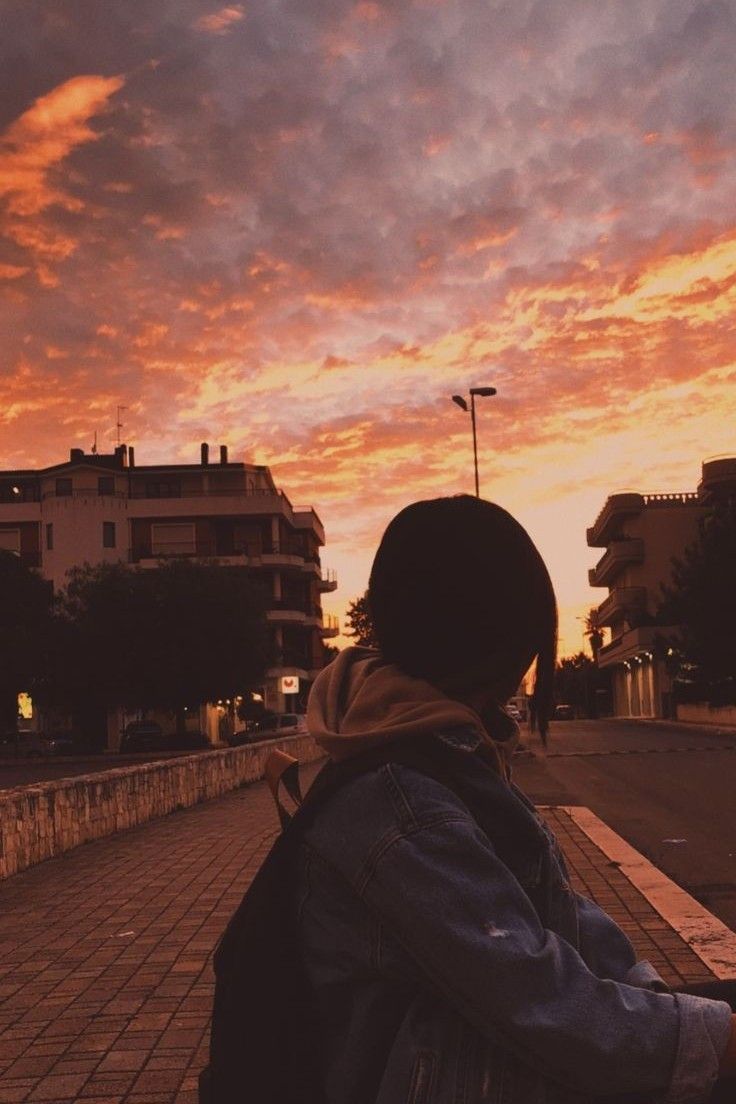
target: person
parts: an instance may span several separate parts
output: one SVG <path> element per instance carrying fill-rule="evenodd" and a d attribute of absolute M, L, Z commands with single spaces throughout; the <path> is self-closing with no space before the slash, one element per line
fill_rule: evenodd
<path fill-rule="evenodd" d="M 512 780 L 510 764 L 518 729 L 503 707 L 533 663 L 532 721 L 545 735 L 551 713 L 557 627 L 555 595 L 543 560 L 523 527 L 500 506 L 467 495 L 417 502 L 400 512 L 386 529 L 372 568 L 367 596 L 379 650 L 349 647 L 318 675 L 308 700 L 308 728 L 335 765 L 362 758 L 364 766 L 328 796 L 304 831 L 294 885 L 298 948 L 311 991 L 325 1104 L 578 1104 L 599 1100 L 691 1104 L 736 1097 L 726 1078 L 736 1072 L 735 1020 L 728 1002 L 670 990 L 649 962 L 637 961 L 628 937 L 602 909 L 571 889 L 559 847 L 548 827 Z"/>

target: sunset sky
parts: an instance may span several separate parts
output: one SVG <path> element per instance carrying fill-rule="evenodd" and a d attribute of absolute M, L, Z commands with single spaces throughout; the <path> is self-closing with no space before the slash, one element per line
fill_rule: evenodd
<path fill-rule="evenodd" d="M 704 457 L 736 451 L 736 64 L 735 0 L 362 0 L 253 0 L 224 7 L 195 0 L 3 0 L 0 69 L 0 468 L 33 467 L 62 461 L 71 447 L 113 447 L 117 404 L 138 463 L 197 462 L 200 442 L 229 443 L 231 458 L 267 464 L 295 505 L 314 504 L 327 529 L 324 565 L 337 569 L 340 587 L 324 604 L 338 615 L 365 587 L 373 551 L 387 521 L 410 500 L 473 489 L 471 422 L 449 399 L 472 386 L 492 384 L 499 394 L 478 404 L 481 492 L 513 511 L 531 532 L 551 568 L 561 606 L 563 654 L 582 647 L 580 617 L 606 594 L 587 587 L 587 570 L 601 554 L 586 547 L 585 534 L 608 494 L 618 490 L 694 490 Z"/>

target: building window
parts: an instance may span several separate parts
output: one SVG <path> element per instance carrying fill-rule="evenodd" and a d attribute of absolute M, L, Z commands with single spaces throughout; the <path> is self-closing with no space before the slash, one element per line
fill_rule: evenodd
<path fill-rule="evenodd" d="M 13 552 L 18 555 L 20 554 L 20 529 L 5 529 L 0 531 L 0 550 Z"/>
<path fill-rule="evenodd" d="M 56 496 L 70 496 L 72 493 L 72 479 L 68 477 L 56 478 Z"/>
<path fill-rule="evenodd" d="M 193 523 L 152 523 L 151 528 L 151 555 L 156 556 L 193 555 L 196 551 L 195 527 Z"/>
<path fill-rule="evenodd" d="M 46 546 L 47 550 L 51 551 L 54 547 L 53 538 L 53 523 L 47 523 L 46 526 Z"/>
<path fill-rule="evenodd" d="M 114 476 L 100 476 L 98 479 L 98 495 L 112 495 L 115 491 Z"/>
<path fill-rule="evenodd" d="M 160 498 L 177 497 L 181 497 L 181 485 L 179 480 L 175 479 L 167 480 L 147 480 L 145 486 L 145 491 L 146 497 Z"/>
<path fill-rule="evenodd" d="M 103 547 L 108 548 L 116 548 L 116 527 L 114 522 L 104 521 L 102 524 Z"/>

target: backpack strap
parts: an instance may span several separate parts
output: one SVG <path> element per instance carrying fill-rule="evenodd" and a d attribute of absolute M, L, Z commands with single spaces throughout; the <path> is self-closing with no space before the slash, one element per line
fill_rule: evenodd
<path fill-rule="evenodd" d="M 282 783 L 286 791 L 298 808 L 303 801 L 299 778 L 299 763 L 297 759 L 283 751 L 276 749 L 270 753 L 266 762 L 264 774 L 275 803 L 283 831 L 291 821 L 292 817 L 286 809 L 280 797 L 280 788 Z"/>

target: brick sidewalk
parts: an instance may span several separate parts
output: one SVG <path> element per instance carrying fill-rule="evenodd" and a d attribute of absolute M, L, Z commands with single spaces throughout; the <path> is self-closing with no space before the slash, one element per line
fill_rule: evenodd
<path fill-rule="evenodd" d="M 255 784 L 222 798 L 77 849 L 9 879 L 1 886 L 0 958 L 0 1104 L 41 1101 L 51 1104 L 195 1104 L 197 1073 L 206 1060 L 207 1030 L 213 987 L 209 953 L 263 858 L 278 827 L 266 785 Z M 563 810 L 552 809 L 545 812 L 562 842 L 576 887 L 602 904 L 626 928 L 640 956 L 650 958 L 670 982 L 706 980 L 712 975 L 692 951 Z"/>

